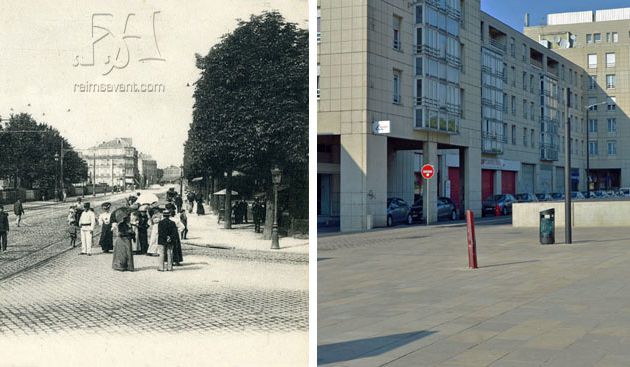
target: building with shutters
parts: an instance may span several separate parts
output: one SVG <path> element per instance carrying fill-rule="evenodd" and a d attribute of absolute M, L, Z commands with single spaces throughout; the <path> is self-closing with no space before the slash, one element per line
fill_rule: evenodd
<path fill-rule="evenodd" d="M 341 231 L 357 231 L 385 225 L 387 221 L 387 197 L 399 197 L 410 203 L 422 196 L 423 209 L 436 204 L 438 197 L 451 197 L 461 213 L 468 209 L 481 216 L 481 199 L 493 194 L 526 192 L 537 193 L 564 191 L 564 157 L 571 153 L 571 185 L 573 190 L 586 190 L 587 134 L 586 109 L 591 94 L 589 72 L 576 57 L 571 57 L 536 35 L 550 33 L 531 27 L 523 34 L 480 10 L 479 0 L 429 0 L 414 2 L 399 0 L 360 0 L 348 1 L 318 0 L 318 69 L 317 85 L 318 107 L 318 196 L 318 226 L 338 225 Z M 429 186 L 420 178 L 419 169 L 424 163 L 434 164 L 437 173 Z M 560 38 L 552 41 L 566 46 L 578 45 L 572 34 L 559 32 Z M 390 130 L 386 134 L 372 130 L 375 121 L 389 121 Z M 630 184 L 622 175 L 617 187 Z M 430 211 L 429 221 L 436 222 L 435 211 Z M 567 152 L 564 143 L 568 135 L 571 148 Z M 569 132 L 565 131 L 567 121 L 571 126 Z M 605 167 L 598 163 L 593 168 Z"/>
<path fill-rule="evenodd" d="M 138 169 L 138 152 L 133 145 L 131 138 L 117 138 L 112 140 L 104 142 L 80 152 L 80 157 L 86 161 L 88 168 L 88 175 L 90 183 L 93 179 L 96 184 L 106 184 L 111 187 L 124 188 L 133 188 L 140 187 Z"/>

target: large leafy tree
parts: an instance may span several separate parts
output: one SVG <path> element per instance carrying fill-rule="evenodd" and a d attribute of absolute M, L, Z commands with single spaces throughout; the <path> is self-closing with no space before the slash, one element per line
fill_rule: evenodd
<path fill-rule="evenodd" d="M 308 152 L 308 36 L 306 31 L 287 21 L 277 12 L 265 12 L 260 15 L 252 15 L 247 21 L 241 20 L 233 32 L 224 36 L 204 57 L 197 55 L 197 66 L 201 71 L 201 77 L 196 83 L 193 118 L 185 148 L 185 165 L 190 175 L 203 174 L 210 171 L 216 176 L 225 177 L 226 191 L 226 228 L 230 228 L 230 196 L 232 171 L 238 170 L 250 176 L 252 182 L 257 182 L 260 190 L 271 192 L 270 168 L 277 166 L 284 170 L 283 182 L 302 181 L 307 172 Z M 268 214 L 266 230 L 271 227 L 272 216 Z M 273 209 L 269 199 L 267 207 L 270 213 Z M 302 207 L 308 198 L 303 194 Z M 303 176 L 296 181 L 296 176 Z"/>
<path fill-rule="evenodd" d="M 64 171 L 64 185 L 82 181 L 87 177 L 87 165 L 77 154 L 69 143 L 61 136 L 57 130 L 45 124 L 39 123 L 28 114 L 22 113 L 21 114 L 11 115 L 6 124 L 0 130 L 0 156 L 4 157 L 0 161 L 0 176 L 13 179 L 16 186 L 29 189 L 37 188 L 42 189 L 54 188 L 59 181 L 60 169 L 60 162 L 55 159 L 55 153 L 59 159 L 63 141 L 64 153 L 63 167 Z"/>

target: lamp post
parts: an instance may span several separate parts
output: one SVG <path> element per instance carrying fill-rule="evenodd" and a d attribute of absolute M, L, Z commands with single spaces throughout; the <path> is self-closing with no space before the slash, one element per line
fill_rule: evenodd
<path fill-rule="evenodd" d="M 591 196 L 591 188 L 590 165 L 590 143 L 589 136 L 590 128 L 589 111 L 594 107 L 608 103 L 606 101 L 588 105 L 586 108 L 586 119 L 587 123 L 586 136 L 587 143 L 586 160 L 586 168 L 587 184 L 587 188 L 588 198 L 592 197 Z"/>
<path fill-rule="evenodd" d="M 55 180 L 55 200 L 59 200 L 59 196 L 58 183 L 56 179 Z M 60 157 L 59 153 L 55 153 L 54 158 L 55 162 L 58 162 L 60 158 Z M 57 176 L 56 173 L 55 176 Z"/>
<path fill-rule="evenodd" d="M 274 190 L 274 200 L 273 223 L 271 238 L 272 242 L 271 249 L 280 249 L 279 244 L 278 233 L 277 214 L 278 192 L 278 187 L 281 181 L 282 172 L 276 165 L 271 171 L 272 179 Z"/>

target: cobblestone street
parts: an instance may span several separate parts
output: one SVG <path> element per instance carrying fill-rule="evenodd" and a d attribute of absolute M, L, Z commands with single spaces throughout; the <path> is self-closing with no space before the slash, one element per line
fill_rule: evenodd
<path fill-rule="evenodd" d="M 184 262 L 172 272 L 156 272 L 157 258 L 140 255 L 134 256 L 136 272 L 116 272 L 111 269 L 112 254 L 101 253 L 100 248 L 94 247 L 92 257 L 78 256 L 80 248 L 70 249 L 64 238 L 63 228 L 54 229 L 62 220 L 65 209 L 49 213 L 37 222 L 32 216 L 28 226 L 13 230 L 9 250 L 0 257 L 0 346 L 13 345 L 18 349 L 31 344 L 33 349 L 5 362 L 11 365 L 51 365 L 45 352 L 54 346 L 63 346 L 67 339 L 74 345 L 76 341 L 89 340 L 104 346 L 85 355 L 91 362 L 97 354 L 104 365 L 127 365 L 130 360 L 116 361 L 110 351 L 124 348 L 128 340 L 140 350 L 145 348 L 149 351 L 176 339 L 180 346 L 167 356 L 157 353 L 142 356 L 141 360 L 152 365 L 195 365 L 188 362 L 204 356 L 203 362 L 212 361 L 211 365 L 245 365 L 268 358 L 269 365 L 282 366 L 306 365 L 307 354 L 308 312 L 308 255 L 302 254 L 218 249 L 184 245 Z M 284 351 L 271 358 L 265 350 L 280 343 Z M 84 352 L 69 349 L 64 357 L 80 359 Z M 121 352 L 136 361 L 139 355 Z"/>

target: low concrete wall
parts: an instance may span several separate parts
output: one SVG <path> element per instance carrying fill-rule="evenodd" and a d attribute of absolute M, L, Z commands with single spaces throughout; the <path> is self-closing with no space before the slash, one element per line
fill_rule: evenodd
<path fill-rule="evenodd" d="M 630 227 L 630 200 L 604 200 L 600 201 L 583 200 L 579 201 L 572 201 L 572 227 Z M 512 223 L 513 227 L 539 227 L 539 221 L 540 211 L 552 208 L 555 208 L 555 226 L 563 228 L 565 223 L 565 209 L 564 201 L 555 201 L 551 202 L 518 203 L 513 205 L 513 212 Z"/>

